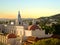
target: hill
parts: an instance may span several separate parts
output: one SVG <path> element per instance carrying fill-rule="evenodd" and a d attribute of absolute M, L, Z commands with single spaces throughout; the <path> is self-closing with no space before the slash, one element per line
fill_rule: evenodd
<path fill-rule="evenodd" d="M 60 23 L 60 14 L 55 14 L 55 15 L 47 17 L 41 17 L 36 19 L 40 21 L 38 22 L 45 24 L 56 23 Z"/>

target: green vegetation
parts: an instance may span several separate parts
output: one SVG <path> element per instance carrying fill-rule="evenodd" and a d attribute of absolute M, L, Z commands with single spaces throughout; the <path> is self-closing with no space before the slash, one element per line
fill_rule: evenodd
<path fill-rule="evenodd" d="M 40 25 L 42 29 L 46 31 L 46 34 L 51 33 L 60 35 L 60 14 L 57 14 L 52 16 L 46 17 L 41 17 L 36 20 L 39 20 L 39 25 Z M 54 23 L 54 24 L 53 25 L 53 23 Z"/>
<path fill-rule="evenodd" d="M 46 34 L 51 33 L 49 34 L 53 34 L 60 35 L 60 24 L 53 24 L 50 26 L 46 26 L 46 25 L 41 29 L 44 29 Z"/>
<path fill-rule="evenodd" d="M 48 39 L 43 39 L 36 42 L 30 45 L 60 45 L 60 39 L 55 39 L 52 38 Z"/>
<path fill-rule="evenodd" d="M 32 22 L 30 20 L 29 25 L 32 25 Z"/>
<path fill-rule="evenodd" d="M 37 22 L 38 25 L 39 23 L 39 26 L 43 29 L 41 30 L 45 30 L 45 33 L 48 34 L 48 33 L 53 34 L 60 35 L 60 23 L 54 24 L 53 22 L 51 25 L 47 24 L 50 26 L 45 25 L 48 23 L 46 22 L 38 22 L 40 23 Z"/>
<path fill-rule="evenodd" d="M 44 26 L 45 32 L 46 34 L 50 33 L 48 34 L 54 34 L 52 33 L 56 30 L 51 26 Z"/>
<path fill-rule="evenodd" d="M 55 34 L 60 35 L 60 24 L 53 24 L 52 27 L 53 28 L 56 30 L 52 33 Z"/>

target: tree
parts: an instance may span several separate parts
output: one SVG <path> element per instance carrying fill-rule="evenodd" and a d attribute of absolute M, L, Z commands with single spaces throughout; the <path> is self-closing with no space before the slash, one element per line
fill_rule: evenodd
<path fill-rule="evenodd" d="M 60 35 L 60 24 L 53 24 L 52 27 L 56 30 L 52 33 Z"/>
<path fill-rule="evenodd" d="M 53 34 L 54 30 L 55 31 L 53 27 L 51 26 L 44 26 L 45 32 L 46 34 L 51 33 L 49 34 Z"/>
<path fill-rule="evenodd" d="M 29 25 L 32 25 L 32 22 L 30 20 Z"/>

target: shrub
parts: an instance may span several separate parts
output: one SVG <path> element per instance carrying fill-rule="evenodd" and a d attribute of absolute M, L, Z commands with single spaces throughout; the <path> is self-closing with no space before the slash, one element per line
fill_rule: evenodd
<path fill-rule="evenodd" d="M 51 38 L 49 39 L 44 39 L 40 40 L 33 44 L 30 45 L 60 45 L 60 39 L 55 39 Z"/>

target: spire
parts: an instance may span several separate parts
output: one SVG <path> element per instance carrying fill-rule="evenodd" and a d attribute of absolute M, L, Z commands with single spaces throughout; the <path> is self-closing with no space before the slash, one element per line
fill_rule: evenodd
<path fill-rule="evenodd" d="M 22 25 L 22 21 L 20 13 L 20 11 L 18 11 L 18 25 Z"/>
<path fill-rule="evenodd" d="M 21 17 L 20 15 L 20 11 L 18 11 L 18 16 Z"/>

